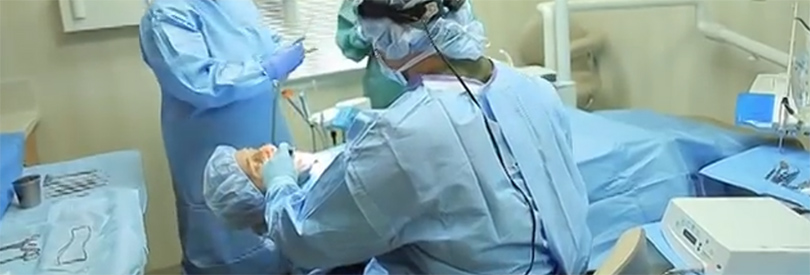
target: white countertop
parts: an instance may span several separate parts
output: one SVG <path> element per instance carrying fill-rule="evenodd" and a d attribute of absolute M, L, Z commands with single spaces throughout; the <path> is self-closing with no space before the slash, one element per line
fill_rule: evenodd
<path fill-rule="evenodd" d="M 4 133 L 19 132 L 24 132 L 26 136 L 30 135 L 36 126 L 39 120 L 39 116 L 37 111 L 20 111 L 22 112 L 6 113 L 0 114 L 0 132 Z"/>

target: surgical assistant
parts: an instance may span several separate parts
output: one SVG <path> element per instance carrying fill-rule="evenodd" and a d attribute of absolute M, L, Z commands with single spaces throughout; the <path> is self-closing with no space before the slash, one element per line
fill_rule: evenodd
<path fill-rule="evenodd" d="M 338 46 L 346 57 L 356 62 L 358 62 L 369 56 L 365 73 L 363 77 L 363 95 L 369 98 L 372 108 L 378 109 L 387 107 L 399 97 L 405 90 L 404 86 L 392 80 L 385 77 L 382 73 L 379 63 L 375 61 L 372 49 L 370 42 L 363 40 L 360 35 L 355 6 L 352 0 L 344 0 L 338 14 L 338 28 L 336 34 L 336 41 Z"/>
<path fill-rule="evenodd" d="M 388 109 L 357 112 L 346 132 L 348 140 L 345 149 L 310 187 L 300 188 L 287 143 L 263 166 L 264 212 L 268 235 L 294 265 L 306 268 L 329 268 L 370 259 L 365 274 L 584 274 L 591 249 L 591 235 L 586 223 L 587 193 L 572 154 L 570 126 L 563 106 L 550 82 L 518 72 L 516 69 L 483 57 L 486 42 L 482 23 L 474 19 L 470 5 L 465 1 L 455 10 L 446 7 L 449 1 L 397 1 L 385 9 L 427 18 L 426 31 L 409 24 L 395 24 L 389 19 L 360 17 L 359 32 L 362 40 L 371 41 L 383 75 L 408 88 Z M 228 194 L 237 201 L 240 194 L 248 194 L 258 189 L 244 181 L 229 181 L 226 176 L 211 194 L 221 198 Z M 467 87 L 463 87 L 431 46 L 434 42 L 464 80 Z M 482 105 L 480 109 L 464 90 L 468 87 Z M 435 16 L 426 13 L 437 10 L 438 2 L 443 12 Z M 243 200 L 254 200 L 258 196 L 241 195 Z M 494 134 L 494 142 L 488 138 L 489 126 Z"/>
<path fill-rule="evenodd" d="M 152 2 L 142 19 L 140 27 L 140 43 L 144 61 L 153 70 L 161 89 L 161 124 L 176 200 L 180 239 L 183 250 L 183 271 L 188 274 L 264 274 L 284 269 L 278 266 L 283 262 L 270 243 L 261 239 L 249 230 L 241 230 L 226 227 L 207 209 L 203 196 L 203 169 L 208 157 L 218 144 L 226 144 L 237 147 L 257 147 L 268 143 L 291 142 L 291 137 L 286 124 L 274 103 L 276 81 L 284 79 L 303 62 L 304 50 L 300 43 L 287 47 L 280 47 L 280 37 L 261 24 L 259 12 L 251 0 L 162 0 Z"/>

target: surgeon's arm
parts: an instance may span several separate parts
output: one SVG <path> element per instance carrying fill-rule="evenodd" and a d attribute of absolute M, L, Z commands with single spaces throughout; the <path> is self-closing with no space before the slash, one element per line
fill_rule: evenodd
<path fill-rule="evenodd" d="M 357 23 L 357 16 L 355 12 L 354 6 L 351 0 L 344 0 L 342 5 L 338 14 L 338 26 L 336 36 L 336 43 L 346 57 L 354 61 L 359 61 L 368 56 L 371 51 L 371 44 L 363 40 L 356 28 Z"/>
<path fill-rule="evenodd" d="M 401 246 L 404 240 L 394 237 L 407 223 L 406 218 L 398 217 L 395 222 L 391 222 L 372 207 L 368 207 L 368 199 L 363 191 L 363 182 L 371 178 L 359 175 L 344 155 L 340 155 L 319 178 L 312 188 L 307 190 L 301 188 L 290 178 L 274 181 L 267 186 L 265 215 L 268 225 L 268 235 L 294 265 L 306 268 L 329 268 L 361 262 L 385 253 Z M 386 157 L 384 152 L 377 152 L 378 156 L 373 158 L 381 167 L 385 167 L 387 158 L 393 161 L 393 156 Z M 384 168 L 378 177 L 388 177 Z M 404 209 L 415 209 L 403 204 Z M 359 204 L 367 205 L 361 211 Z M 390 225 L 383 228 L 380 224 Z"/>
<path fill-rule="evenodd" d="M 141 34 L 151 36 L 159 55 L 162 64 L 153 64 L 162 68 L 152 68 L 163 73 L 168 73 L 170 77 L 161 79 L 163 85 L 170 86 L 164 91 L 179 99 L 188 103 L 199 109 L 207 109 L 221 107 L 237 101 L 253 97 L 272 90 L 272 80 L 262 65 L 262 60 L 255 59 L 233 60 L 225 60 L 210 57 L 208 48 L 203 36 L 185 12 L 165 9 L 154 11 L 151 24 L 152 28 Z"/>

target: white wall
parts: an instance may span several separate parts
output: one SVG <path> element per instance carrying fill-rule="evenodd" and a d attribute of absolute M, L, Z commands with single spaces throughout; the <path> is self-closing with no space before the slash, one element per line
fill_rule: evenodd
<path fill-rule="evenodd" d="M 62 34 L 56 1 L 36 0 L 1 0 L 0 8 L 0 80 L 19 80 L 37 97 L 41 111 L 41 122 L 37 133 L 41 159 L 50 162 L 113 150 L 136 148 L 143 153 L 150 197 L 147 227 L 150 245 L 150 268 L 161 268 L 179 263 L 179 247 L 177 242 L 174 205 L 159 129 L 159 93 L 153 77 L 141 61 L 136 28 L 88 32 L 68 35 Z M 692 15 L 687 9 L 663 9 L 654 11 L 595 13 L 575 16 L 590 29 L 603 31 L 608 34 L 609 46 L 599 66 L 611 88 L 608 94 L 599 98 L 599 105 L 644 107 L 675 114 L 705 115 L 729 121 L 732 115 L 734 95 L 748 85 L 756 73 L 771 69 L 761 63 L 745 61 L 744 57 L 730 48 L 701 39 L 694 28 Z M 744 33 L 769 44 L 786 48 L 789 5 L 780 0 L 763 3 L 717 0 L 713 12 L 721 21 Z M 473 0 L 479 16 L 487 26 L 493 49 L 504 48 L 511 50 L 510 43 L 537 1 L 505 0 Z M 360 95 L 358 84 L 327 84 L 325 79 L 318 94 L 310 94 L 315 109 L 326 106 L 338 99 Z M 309 135 L 296 119 L 293 126 L 295 136 L 302 140 Z M 344 82 L 360 79 L 355 75 L 340 77 Z"/>
<path fill-rule="evenodd" d="M 730 47 L 704 39 L 695 29 L 693 11 L 689 8 L 663 8 L 639 11 L 615 11 L 580 13 L 572 15 L 574 19 L 590 31 L 599 31 L 607 34 L 607 48 L 599 63 L 604 82 L 608 87 L 608 93 L 599 95 L 595 104 L 602 107 L 629 107 L 649 108 L 668 113 L 711 116 L 728 122 L 732 121 L 735 95 L 749 86 L 757 72 L 769 72 L 776 68 L 764 62 L 748 62 L 744 54 Z M 791 1 L 778 1 L 756 2 L 743 0 L 711 1 L 711 13 L 718 21 L 743 34 L 786 51 L 788 46 L 791 8 Z M 499 56 L 496 49 L 504 48 L 511 52 L 517 52 L 510 42 L 520 38 L 514 36 L 522 30 L 521 24 L 529 14 L 535 12 L 534 6 L 542 0 L 472 0 L 480 18 L 484 21 L 492 44 L 492 56 Z"/>

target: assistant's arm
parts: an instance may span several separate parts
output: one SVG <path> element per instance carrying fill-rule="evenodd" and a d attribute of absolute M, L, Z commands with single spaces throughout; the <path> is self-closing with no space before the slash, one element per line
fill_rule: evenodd
<path fill-rule="evenodd" d="M 164 9 L 151 11 L 149 29 L 143 29 L 141 34 L 149 37 L 141 38 L 151 43 L 143 47 L 147 60 L 159 74 L 159 78 L 167 93 L 200 109 L 207 109 L 221 107 L 237 101 L 253 97 L 262 93 L 271 92 L 273 76 L 264 69 L 270 64 L 264 64 L 259 58 L 236 61 L 219 59 L 210 57 L 208 48 L 202 34 L 194 24 L 190 16 L 185 12 L 177 10 Z"/>
<path fill-rule="evenodd" d="M 368 56 L 371 51 L 371 44 L 363 40 L 356 28 L 357 23 L 357 17 L 352 0 L 344 0 L 338 14 L 338 26 L 336 34 L 336 43 L 341 50 L 344 56 L 354 61 L 359 61 Z"/>

